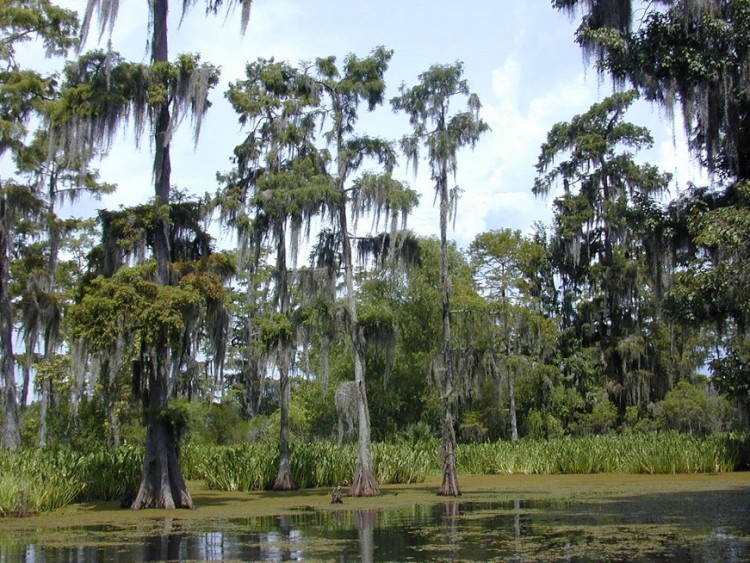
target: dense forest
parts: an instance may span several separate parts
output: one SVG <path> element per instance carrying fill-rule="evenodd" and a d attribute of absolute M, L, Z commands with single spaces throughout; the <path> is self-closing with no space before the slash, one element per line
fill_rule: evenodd
<path fill-rule="evenodd" d="M 149 2 L 149 61 L 133 63 L 110 49 L 87 49 L 94 35 L 105 37 L 117 22 L 118 1 L 89 0 L 80 15 L 45 0 L 0 0 L 0 338 L 3 449 L 75 447 L 79 451 L 112 451 L 124 444 L 145 445 L 140 483 L 132 507 L 192 507 L 180 464 L 181 445 L 274 444 L 275 490 L 296 489 L 289 456 L 295 443 L 357 444 L 351 495 L 368 496 L 380 493 L 372 456 L 375 444 L 418 436 L 440 439 L 444 495 L 458 495 L 457 444 L 667 431 L 704 435 L 747 429 L 750 377 L 750 181 L 750 71 L 750 3 L 744 0 L 588 0 L 552 0 L 550 10 L 562 10 L 581 22 L 575 37 L 590 64 L 614 89 L 587 110 L 553 126 L 538 152 L 533 195 L 551 200 L 553 216 L 528 232 L 499 228 L 481 233 L 464 249 L 450 239 L 451 222 L 464 211 L 455 178 L 463 153 L 479 144 L 489 128 L 460 62 L 431 66 L 387 99 L 388 68 L 395 54 L 385 47 L 297 64 L 273 59 L 251 60 L 224 92 L 216 92 L 220 69 L 196 55 L 174 54 L 169 50 L 168 0 Z M 219 170 L 213 194 L 197 196 L 173 186 L 170 145 L 174 131 L 186 117 L 198 137 L 213 94 L 226 96 L 244 133 L 227 169 Z M 95 168 L 125 125 L 133 133 L 132 144 L 148 143 L 153 161 L 153 197 L 136 206 L 100 210 L 94 218 L 61 213 L 62 203 L 102 197 L 117 188 Z M 671 175 L 637 158 L 653 141 L 650 130 L 628 120 L 628 110 L 639 99 L 681 115 L 691 152 L 711 180 L 670 196 Z M 407 228 L 410 212 L 431 202 L 394 175 L 397 165 L 429 170 L 436 226 L 434 236 L 419 236 Z M 177 8 L 240 18 L 242 32 L 252 34 L 251 0 L 184 0 Z M 395 112 L 404 122 L 401 139 L 379 139 L 361 131 L 358 118 L 369 112 Z M 22 65 L 16 52 L 28 41 L 38 42 L 58 65 L 48 73 Z M 209 224 L 232 233 L 233 247 L 218 244 Z"/>

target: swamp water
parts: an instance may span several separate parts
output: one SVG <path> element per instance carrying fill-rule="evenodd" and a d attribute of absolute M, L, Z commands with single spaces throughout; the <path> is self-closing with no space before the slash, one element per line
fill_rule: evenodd
<path fill-rule="evenodd" d="M 198 510 L 177 512 L 117 510 L 114 503 L 77 505 L 52 514 L 17 520 L 0 520 L 0 561 L 185 561 L 189 560 L 258 561 L 719 561 L 750 561 L 750 473 L 714 475 L 666 476 L 603 475 L 587 476 L 511 476 L 461 477 L 463 496 L 452 501 L 435 496 L 436 484 L 383 487 L 383 495 L 374 499 L 344 498 L 344 505 L 330 505 L 329 491 L 311 490 L 292 493 L 219 493 L 202 490 L 198 484 L 191 486 Z"/>

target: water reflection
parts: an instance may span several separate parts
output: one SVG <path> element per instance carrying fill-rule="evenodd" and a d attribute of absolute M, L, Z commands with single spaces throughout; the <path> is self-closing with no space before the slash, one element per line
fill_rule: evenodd
<path fill-rule="evenodd" d="M 333 510 L 292 512 L 281 516 L 207 521 L 171 518 L 141 523 L 137 526 L 73 527 L 37 534 L 30 530 L 21 534 L 3 530 L 0 522 L 0 561 L 187 561 L 191 560 L 242 561 L 360 561 L 365 562 L 401 560 L 482 561 L 492 560 L 585 562 L 606 559 L 622 561 L 750 561 L 750 521 L 747 510 L 748 495 L 729 495 L 699 509 L 689 498 L 669 497 L 661 498 L 650 497 L 597 502 L 503 500 L 490 502 L 454 501 L 404 507 L 392 510 Z"/>
<path fill-rule="evenodd" d="M 144 538 L 142 549 L 142 561 L 175 561 L 179 560 L 184 534 L 180 533 L 179 528 L 175 529 L 173 518 L 168 518 L 164 520 L 163 530 L 161 534 L 148 536 Z"/>
<path fill-rule="evenodd" d="M 374 532 L 378 511 L 372 509 L 370 510 L 359 510 L 355 511 L 355 517 L 357 524 L 359 543 L 360 560 L 364 563 L 371 563 L 375 561 L 374 556 Z"/>
<path fill-rule="evenodd" d="M 459 502 L 443 502 L 443 517 L 445 556 L 449 562 L 457 560 L 459 541 Z"/>

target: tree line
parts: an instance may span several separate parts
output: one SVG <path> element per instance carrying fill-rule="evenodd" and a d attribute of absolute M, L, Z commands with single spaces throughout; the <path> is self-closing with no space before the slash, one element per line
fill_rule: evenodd
<path fill-rule="evenodd" d="M 623 0 L 552 0 L 553 7 L 583 17 L 575 39 L 615 87 L 612 95 L 551 129 L 540 149 L 533 194 L 553 198 L 553 221 L 526 234 L 502 228 L 482 233 L 464 250 L 448 240 L 450 221 L 459 211 L 460 193 L 454 181 L 461 149 L 473 147 L 488 129 L 459 63 L 432 66 L 390 100 L 384 96 L 391 51 L 379 46 L 366 55 L 329 56 L 296 65 L 265 58 L 250 63 L 226 93 L 245 135 L 232 154 L 232 169 L 219 172 L 216 193 L 196 198 L 171 186 L 170 141 L 183 117 L 190 117 L 197 137 L 220 69 L 192 54 L 169 59 L 166 0 L 150 2 L 150 63 L 130 63 L 112 50 L 84 51 L 87 34 L 96 22 L 102 37 L 115 24 L 118 2 L 89 0 L 80 25 L 78 15 L 46 0 L 12 0 L 0 5 L 2 80 L 0 84 L 0 155 L 11 157 L 15 170 L 0 177 L 0 352 L 2 356 L 2 446 L 146 442 L 142 479 L 132 507 L 193 507 L 178 461 L 184 435 L 216 440 L 278 439 L 280 456 L 274 489 L 295 489 L 289 465 L 291 440 L 332 439 L 335 433 L 334 394 L 347 381 L 357 427 L 357 463 L 350 494 L 378 495 L 370 442 L 405 432 L 429 434 L 439 428 L 443 465 L 442 495 L 460 495 L 454 450 L 458 439 L 475 441 L 670 428 L 705 434 L 747 425 L 748 375 L 746 261 L 748 242 L 745 66 L 750 9 L 745 2 L 684 0 L 639 5 Z M 135 207 L 100 211 L 95 219 L 61 218 L 59 204 L 112 191 L 93 166 L 125 125 L 151 138 L 154 198 Z M 682 112 L 692 152 L 712 175 L 711 187 L 692 186 L 677 197 L 669 197 L 670 175 L 637 160 L 637 152 L 653 143 L 649 130 L 626 121 L 626 112 L 638 97 Z M 439 237 L 418 237 L 406 228 L 408 215 L 419 203 L 418 193 L 393 176 L 401 153 L 414 169 L 425 158 L 435 192 Z M 367 136 L 357 125 L 362 111 L 383 111 L 386 105 L 407 117 L 412 131 L 397 141 Z M 15 57 L 19 44 L 32 38 L 42 42 L 50 56 L 75 55 L 50 75 L 23 67 Z M 219 249 L 205 227 L 210 217 L 235 234 L 236 249 Z M 207 15 L 240 6 L 244 31 L 251 1 L 206 1 Z"/>

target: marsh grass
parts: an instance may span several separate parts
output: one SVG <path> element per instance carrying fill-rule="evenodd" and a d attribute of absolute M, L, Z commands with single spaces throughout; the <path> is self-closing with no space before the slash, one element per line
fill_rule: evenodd
<path fill-rule="evenodd" d="M 184 468 L 187 478 L 204 480 L 210 489 L 232 491 L 250 491 L 270 488 L 276 476 L 278 465 L 278 452 L 275 445 L 254 443 L 236 446 L 192 447 L 183 453 L 190 459 Z M 349 482 L 353 477 L 356 461 L 356 446 L 351 444 L 340 447 L 330 442 L 299 443 L 292 446 L 290 460 L 293 480 L 299 488 L 333 487 Z M 432 444 L 420 448 L 399 444 L 373 443 L 373 455 L 376 474 L 380 484 L 403 484 L 423 482 L 427 474 L 435 469 L 435 449 Z"/>
<path fill-rule="evenodd" d="M 373 452 L 377 478 L 381 484 L 406 484 L 423 483 L 427 475 L 438 468 L 436 451 L 438 444 L 436 440 L 420 440 L 413 443 L 399 443 L 395 444 L 381 443 L 373 444 Z"/>
<path fill-rule="evenodd" d="M 517 442 L 502 442 L 458 445 L 457 454 L 459 471 L 464 473 L 485 474 L 584 474 L 607 473 L 662 474 L 724 472 L 737 469 L 747 444 L 747 435 L 735 433 L 699 437 L 673 432 L 660 433 L 575 437 L 544 440 L 521 440 Z"/>
<path fill-rule="evenodd" d="M 80 500 L 108 500 L 121 499 L 134 494 L 138 487 L 140 482 L 143 459 L 143 447 L 127 446 L 120 447 L 111 451 L 98 451 L 83 455 L 79 463 L 80 475 L 85 485 Z"/>
<path fill-rule="evenodd" d="M 456 452 L 460 473 L 481 475 L 540 474 L 586 474 L 609 473 L 654 474 L 705 473 L 729 472 L 737 468 L 747 449 L 748 438 L 745 434 L 735 433 L 698 437 L 675 433 L 654 433 L 471 444 L 460 444 Z M 80 452 L 69 448 L 13 451 L 0 450 L 0 516 L 22 515 L 53 510 L 74 502 L 118 499 L 135 490 L 139 482 L 143 457 L 143 447 L 124 446 L 111 451 Z M 208 489 L 226 491 L 256 491 L 270 489 L 278 468 L 278 449 L 274 442 L 226 446 L 189 446 L 183 449 L 181 461 L 184 477 L 189 480 L 204 480 Z M 330 442 L 294 443 L 291 453 L 293 479 L 300 488 L 331 487 L 349 482 L 354 474 L 356 459 L 356 444 L 340 447 Z M 410 442 L 373 443 L 373 456 L 377 478 L 381 485 L 423 483 L 428 476 L 440 470 L 439 442 L 431 437 Z"/>
<path fill-rule="evenodd" d="M 4 516 L 12 515 L 23 516 L 34 513 L 55 510 L 73 502 L 81 497 L 85 484 L 77 476 L 78 458 L 68 452 L 37 450 L 27 450 L 19 452 L 3 452 L 0 462 L 0 514 Z"/>

